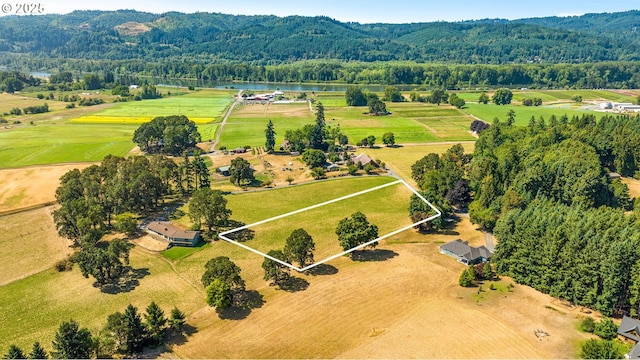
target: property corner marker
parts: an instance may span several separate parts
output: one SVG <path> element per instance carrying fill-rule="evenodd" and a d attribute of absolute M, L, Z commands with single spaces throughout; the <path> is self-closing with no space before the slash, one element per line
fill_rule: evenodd
<path fill-rule="evenodd" d="M 410 229 L 416 226 L 433 220 L 443 214 L 434 206 L 404 180 L 398 180 L 392 182 L 324 202 L 267 219 L 223 232 L 218 235 L 219 238 L 250 251 L 295 270 L 299 272 L 303 272 L 312 268 L 370 245 L 376 242 Z M 357 196 L 398 184 L 402 184 L 412 191 L 415 195 L 423 201 L 437 213 L 433 216 L 391 232 L 366 243 L 359 245 L 348 250 L 332 256 L 302 268 L 300 268 L 286 262 L 263 253 L 239 242 L 233 240 L 226 236 L 226 235 L 256 226 L 303 212 Z"/>

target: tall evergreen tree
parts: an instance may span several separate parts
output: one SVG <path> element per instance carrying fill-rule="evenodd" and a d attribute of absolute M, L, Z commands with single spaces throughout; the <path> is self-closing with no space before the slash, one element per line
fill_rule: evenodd
<path fill-rule="evenodd" d="M 265 130 L 265 149 L 267 152 L 271 152 L 274 150 L 275 144 L 275 140 L 276 132 L 275 132 L 273 123 L 270 119 Z"/>
<path fill-rule="evenodd" d="M 92 351 L 92 337 L 90 331 L 86 328 L 80 328 L 77 322 L 72 320 L 61 323 L 52 343 L 53 348 L 52 357 L 59 359 L 87 359 L 91 357 Z"/>

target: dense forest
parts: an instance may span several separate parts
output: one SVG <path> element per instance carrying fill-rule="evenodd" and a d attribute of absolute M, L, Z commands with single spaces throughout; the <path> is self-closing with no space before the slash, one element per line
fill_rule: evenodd
<path fill-rule="evenodd" d="M 389 61 L 418 63 L 429 62 L 456 64 L 580 64 L 613 61 L 640 61 L 640 38 L 635 30 L 640 23 L 640 11 L 608 14 L 590 14 L 578 17 L 526 19 L 510 21 L 497 19 L 448 23 L 376 24 L 344 23 L 325 17 L 236 16 L 213 13 L 184 14 L 173 12 L 158 15 L 127 10 L 115 11 L 77 11 L 64 15 L 8 16 L 0 18 L 0 65 L 19 70 L 67 70 L 92 72 L 106 60 L 117 73 L 134 73 L 148 75 L 220 80 L 293 81 L 331 81 L 393 83 L 429 83 L 429 76 L 413 72 L 397 79 L 377 73 L 375 67 L 360 79 L 355 78 L 358 69 L 345 64 Z M 504 81 L 485 76 L 479 81 L 454 74 L 449 84 L 491 82 L 518 84 L 535 83 L 536 77 L 522 79 L 505 77 Z M 281 68 L 271 66 L 320 59 L 323 65 L 311 64 L 315 69 L 314 74 L 294 74 L 304 71 L 304 66 L 285 67 L 280 75 Z M 548 74 L 546 82 L 563 86 L 561 79 Z"/>
<path fill-rule="evenodd" d="M 483 132 L 478 140 L 467 173 L 474 200 L 468 205 L 471 221 L 493 231 L 499 241 L 494 259 L 498 272 L 512 277 L 517 281 L 554 296 L 597 309 L 607 315 L 627 313 L 637 316 L 640 303 L 640 206 L 632 203 L 627 186 L 609 172 L 615 171 L 625 176 L 637 178 L 640 174 L 640 117 L 604 116 L 597 121 L 595 115 L 568 117 L 531 118 L 528 127 L 512 127 L 515 114 L 511 113 L 505 121 L 495 120 L 491 127 Z"/>

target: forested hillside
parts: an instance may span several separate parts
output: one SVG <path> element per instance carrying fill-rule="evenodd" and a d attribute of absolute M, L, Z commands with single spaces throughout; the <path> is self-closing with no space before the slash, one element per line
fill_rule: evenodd
<path fill-rule="evenodd" d="M 259 65 L 277 64 L 309 59 L 334 59 L 342 61 L 421 61 L 465 64 L 546 63 L 577 63 L 630 60 L 640 60 L 640 38 L 635 29 L 640 23 L 640 12 L 586 15 L 580 17 L 527 19 L 515 21 L 491 20 L 450 23 L 446 22 L 407 24 L 370 24 L 344 23 L 325 17 L 240 16 L 205 13 L 185 14 L 172 12 L 158 15 L 127 10 L 115 11 L 77 11 L 66 15 L 10 16 L 0 17 L 0 50 L 5 66 L 10 53 L 47 58 L 131 60 L 135 59 L 158 63 L 159 59 L 188 60 L 194 63 L 241 61 Z"/>

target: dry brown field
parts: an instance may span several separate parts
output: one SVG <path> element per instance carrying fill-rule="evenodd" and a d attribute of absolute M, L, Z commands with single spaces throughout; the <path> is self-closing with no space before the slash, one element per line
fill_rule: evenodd
<path fill-rule="evenodd" d="M 0 170 L 0 213 L 7 211 L 28 207 L 49 202 L 55 201 L 55 191 L 59 184 L 60 177 L 74 168 L 83 169 L 91 165 L 90 163 L 78 163 L 76 164 L 69 164 L 42 166 L 37 166 L 14 169 L 4 169 Z"/>
<path fill-rule="evenodd" d="M 65 239 L 58 236 L 51 214 L 52 206 L 0 217 L 0 247 L 2 251 L 0 255 L 0 286 L 50 268 L 58 261 L 62 259 L 71 252 L 70 243 Z"/>
<path fill-rule="evenodd" d="M 212 309 L 204 307 L 190 315 L 188 321 L 198 329 L 186 343 L 173 347 L 173 354 L 164 355 L 185 358 L 476 358 L 572 358 L 576 356 L 576 343 L 587 337 L 576 330 L 580 315 L 579 309 L 566 308 L 550 297 L 527 287 L 516 285 L 511 292 L 489 290 L 487 283 L 480 295 L 477 288 L 466 289 L 458 286 L 457 279 L 464 267 L 453 259 L 438 252 L 438 244 L 461 237 L 477 244 L 482 242 L 483 236 L 464 218 L 450 235 L 421 235 L 409 230 L 380 245 L 378 261 L 353 261 L 345 257 L 330 262 L 325 275 L 295 275 L 309 283 L 304 291 L 290 292 L 277 289 L 263 282 L 259 268 L 261 260 L 250 254 L 234 260 L 241 266 L 248 289 L 255 289 L 263 296 L 264 304 L 239 319 L 222 319 Z M 217 242 L 210 250 L 199 252 L 194 256 L 207 258 L 207 253 L 227 244 Z M 550 336 L 539 339 L 533 332 L 539 329 L 546 331 Z M 178 270 L 187 274 L 192 272 L 178 264 Z M 504 277 L 500 282 L 503 287 L 512 281 Z"/>

